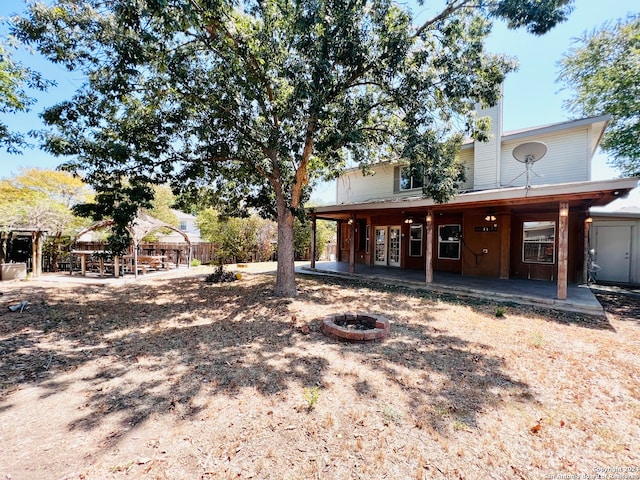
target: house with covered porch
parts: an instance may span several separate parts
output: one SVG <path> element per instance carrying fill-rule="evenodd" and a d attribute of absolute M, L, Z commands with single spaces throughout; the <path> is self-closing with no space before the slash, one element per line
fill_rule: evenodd
<path fill-rule="evenodd" d="M 568 283 L 581 283 L 587 280 L 587 254 L 591 207 L 603 206 L 625 195 L 639 183 L 637 178 L 591 181 L 592 159 L 609 120 L 608 116 L 593 117 L 507 132 L 502 131 L 502 103 L 478 112 L 491 118 L 491 140 L 485 143 L 470 141 L 464 144 L 458 155 L 465 168 L 466 180 L 457 196 L 443 205 L 421 195 L 423 178 L 413 178 L 408 167 L 400 163 L 384 163 L 373 166 L 374 175 L 364 175 L 359 168 L 348 170 L 337 181 L 336 205 L 312 208 L 311 220 L 322 219 L 336 221 L 338 243 L 337 260 L 348 264 L 350 272 L 355 273 L 358 264 L 423 271 L 426 284 L 433 282 L 434 272 L 447 272 L 460 275 L 507 279 L 513 278 L 537 280 L 557 283 L 557 299 L 566 299 Z"/>

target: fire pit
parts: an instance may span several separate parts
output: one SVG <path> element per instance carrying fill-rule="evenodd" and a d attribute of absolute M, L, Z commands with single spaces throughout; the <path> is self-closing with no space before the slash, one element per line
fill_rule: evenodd
<path fill-rule="evenodd" d="M 389 321 L 385 318 L 377 315 L 358 313 L 347 313 L 327 316 L 323 319 L 322 332 L 327 336 L 341 340 L 353 342 L 381 341 L 389 335 L 390 326 Z"/>

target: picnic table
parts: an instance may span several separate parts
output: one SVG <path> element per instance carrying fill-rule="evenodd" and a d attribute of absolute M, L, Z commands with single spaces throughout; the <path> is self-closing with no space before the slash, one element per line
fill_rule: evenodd
<path fill-rule="evenodd" d="M 103 251 L 89 250 L 72 250 L 69 254 L 80 257 L 80 268 L 82 276 L 87 276 L 88 267 L 96 263 L 92 260 L 94 256 L 97 256 L 97 266 L 99 275 L 104 277 L 107 268 L 113 268 L 113 276 L 119 276 L 120 262 L 118 256 L 113 257 L 113 262 L 105 262 L 104 256 L 100 255 L 104 253 Z M 72 276 L 74 272 L 73 265 L 73 261 L 69 261 L 69 271 Z"/>
<path fill-rule="evenodd" d="M 137 268 L 138 272 L 145 273 L 148 271 L 155 271 L 168 269 L 169 264 L 168 264 L 166 255 L 141 255 L 137 257 Z M 127 255 L 123 257 L 126 272 L 134 272 L 135 266 L 135 257 L 132 255 Z"/>

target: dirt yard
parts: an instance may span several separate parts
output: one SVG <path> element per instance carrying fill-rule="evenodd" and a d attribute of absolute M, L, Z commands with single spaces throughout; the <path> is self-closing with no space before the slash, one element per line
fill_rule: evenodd
<path fill-rule="evenodd" d="M 290 301 L 272 296 L 273 274 L 247 273 L 237 282 L 213 285 L 203 282 L 208 269 L 203 266 L 187 275 L 178 273 L 117 285 L 65 284 L 37 281 L 0 283 L 0 461 L 0 479 L 22 479 L 463 479 L 640 478 L 640 325 L 638 303 L 629 309 L 612 302 L 607 320 L 465 300 L 359 282 L 318 277 L 299 277 L 299 298 Z M 324 337 L 319 324 L 325 314 L 356 311 L 385 315 L 391 322 L 391 336 L 383 343 L 349 344 Z M 7 307 L 26 299 L 30 308 L 12 313 Z"/>

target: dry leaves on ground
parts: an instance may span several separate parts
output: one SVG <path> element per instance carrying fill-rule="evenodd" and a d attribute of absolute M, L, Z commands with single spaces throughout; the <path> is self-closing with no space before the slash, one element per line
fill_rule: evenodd
<path fill-rule="evenodd" d="M 637 318 L 612 315 L 599 319 L 508 306 L 504 318 L 497 317 L 495 304 L 352 281 L 314 277 L 299 278 L 300 295 L 293 301 L 272 296 L 273 275 L 244 273 L 242 281 L 217 285 L 205 284 L 203 273 L 187 276 L 161 277 L 105 287 L 28 282 L 9 285 L 0 299 L 0 452 L 0 476 L 7 478 L 147 478 L 151 479 L 238 478 L 283 479 L 400 478 L 531 479 L 560 474 L 593 474 L 601 467 L 639 468 L 640 454 L 635 446 L 640 433 L 640 324 Z M 320 331 L 320 319 L 327 314 L 358 310 L 384 315 L 391 320 L 391 337 L 382 343 L 348 344 L 325 338 Z M 10 312 L 6 307 L 24 299 L 31 303 L 24 312 Z"/>

